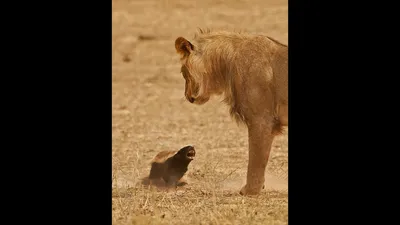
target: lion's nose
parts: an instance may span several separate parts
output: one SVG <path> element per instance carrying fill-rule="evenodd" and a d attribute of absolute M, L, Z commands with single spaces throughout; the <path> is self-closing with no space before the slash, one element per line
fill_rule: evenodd
<path fill-rule="evenodd" d="M 190 98 L 188 99 L 190 103 L 193 103 L 195 100 L 196 99 L 192 97 L 188 97 Z"/>

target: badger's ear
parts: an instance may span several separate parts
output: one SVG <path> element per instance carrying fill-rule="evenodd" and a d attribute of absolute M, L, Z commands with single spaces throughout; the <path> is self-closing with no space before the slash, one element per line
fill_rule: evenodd
<path fill-rule="evenodd" d="M 189 41 L 182 37 L 178 37 L 175 41 L 175 46 L 177 53 L 181 54 L 183 57 L 187 56 L 194 50 L 194 46 Z"/>

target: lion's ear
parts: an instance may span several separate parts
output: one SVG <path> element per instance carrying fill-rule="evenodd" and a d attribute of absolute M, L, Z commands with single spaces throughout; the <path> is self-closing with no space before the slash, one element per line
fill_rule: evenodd
<path fill-rule="evenodd" d="M 189 41 L 182 37 L 178 37 L 175 42 L 175 47 L 177 52 L 183 56 L 187 56 L 188 55 L 194 50 L 194 46 Z"/>

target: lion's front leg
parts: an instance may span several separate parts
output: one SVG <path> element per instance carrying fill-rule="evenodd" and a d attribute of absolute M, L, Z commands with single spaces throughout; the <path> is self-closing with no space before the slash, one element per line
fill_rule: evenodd
<path fill-rule="evenodd" d="M 265 171 L 269 157 L 272 144 L 274 137 L 272 134 L 273 120 L 263 120 L 256 123 L 252 123 L 248 125 L 249 143 L 249 158 L 247 176 L 247 181 L 245 186 L 241 189 L 240 193 L 243 195 L 258 195 L 263 188 L 265 179 Z"/>

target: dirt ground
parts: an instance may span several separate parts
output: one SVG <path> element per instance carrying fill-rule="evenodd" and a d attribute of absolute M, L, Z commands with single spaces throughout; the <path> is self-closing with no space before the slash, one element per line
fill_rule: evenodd
<path fill-rule="evenodd" d="M 112 0 L 113 13 L 112 20 L 112 111 L 113 116 L 112 135 L 112 172 L 113 176 L 112 213 L 112 225 L 132 224 L 288 224 L 288 152 L 287 133 L 275 139 L 266 175 L 266 188 L 258 197 L 243 197 L 238 194 L 240 188 L 244 185 L 247 167 L 248 148 L 247 131 L 244 127 L 239 127 L 229 116 L 228 109 L 217 96 L 202 106 L 192 105 L 184 99 L 184 80 L 180 73 L 179 56 L 175 53 L 174 42 L 179 35 L 191 39 L 198 28 L 240 30 L 249 32 L 264 33 L 282 42 L 287 44 L 288 32 L 288 4 L 286 0 L 203 0 L 199 1 L 187 0 Z M 177 150 L 188 144 L 194 145 L 197 151 L 195 159 L 189 166 L 188 176 L 190 183 L 186 186 L 170 192 L 144 188 L 136 183 L 143 177 L 148 175 L 150 167 L 149 162 L 160 150 Z"/>

